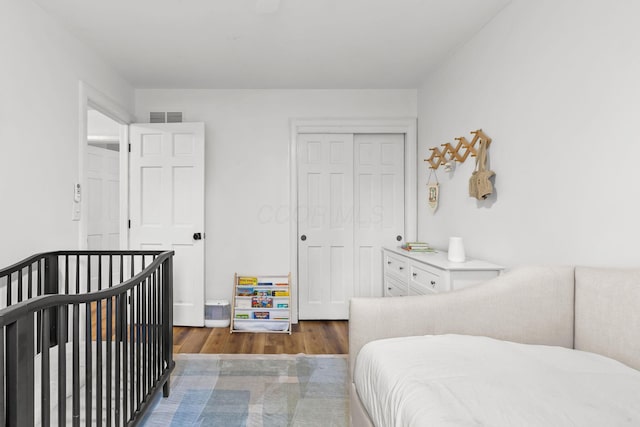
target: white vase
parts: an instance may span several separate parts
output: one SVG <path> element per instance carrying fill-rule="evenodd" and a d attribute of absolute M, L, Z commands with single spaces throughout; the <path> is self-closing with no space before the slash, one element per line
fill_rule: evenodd
<path fill-rule="evenodd" d="M 465 262 L 466 257 L 465 256 L 465 252 L 463 243 L 463 239 L 460 237 L 450 237 L 449 241 L 448 256 L 448 260 L 452 262 Z"/>

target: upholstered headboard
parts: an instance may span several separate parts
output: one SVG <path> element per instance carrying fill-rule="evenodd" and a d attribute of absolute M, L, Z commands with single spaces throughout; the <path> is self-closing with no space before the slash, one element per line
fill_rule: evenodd
<path fill-rule="evenodd" d="M 575 271 L 575 327 L 574 344 L 576 349 L 597 353 L 613 358 L 622 362 L 633 368 L 640 370 L 640 269 L 634 270 L 601 269 L 581 267 L 577 267 Z"/>

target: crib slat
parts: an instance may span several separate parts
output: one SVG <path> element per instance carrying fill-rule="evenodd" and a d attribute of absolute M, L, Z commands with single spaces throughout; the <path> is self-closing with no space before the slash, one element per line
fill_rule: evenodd
<path fill-rule="evenodd" d="M 137 354 L 136 361 L 136 370 L 137 374 L 135 378 L 136 388 L 136 410 L 140 410 L 141 394 L 141 379 L 144 377 L 141 370 L 141 360 L 142 334 L 141 327 L 142 329 L 141 312 L 141 294 L 142 282 L 135 287 L 136 291 L 136 301 L 137 299 L 136 308 L 137 319 L 136 336 L 136 350 Z"/>
<path fill-rule="evenodd" d="M 72 357 L 73 361 L 72 388 L 72 426 L 77 427 L 80 425 L 80 356 L 80 348 L 79 325 L 80 321 L 79 316 L 79 304 L 73 304 L 73 353 Z"/>
<path fill-rule="evenodd" d="M 65 255 L 65 294 L 69 294 L 69 255 Z"/>
<path fill-rule="evenodd" d="M 130 413 L 132 414 L 135 410 L 135 355 L 136 351 L 135 338 L 136 335 L 135 330 L 135 299 L 134 288 L 132 288 L 130 292 L 130 329 L 130 334 L 129 338 L 130 346 L 130 382 L 129 386 L 130 396 Z"/>
<path fill-rule="evenodd" d="M 6 424 L 6 417 L 5 394 L 5 360 L 4 353 L 5 355 L 4 342 L 4 327 L 0 327 L 0 391 L 0 425 L 4 426 L 8 424 Z"/>
<path fill-rule="evenodd" d="M 17 273 L 18 275 L 18 283 L 17 281 L 18 287 L 17 289 L 18 293 L 18 302 L 21 302 L 23 299 L 22 279 L 23 274 L 22 269 Z"/>
<path fill-rule="evenodd" d="M 41 370 L 41 412 L 42 426 L 50 426 L 50 345 L 49 332 L 50 324 L 51 310 L 45 309 L 43 312 L 43 318 L 42 327 L 43 331 L 42 335 Z"/>
<path fill-rule="evenodd" d="M 85 417 L 86 425 L 90 427 L 92 419 L 92 373 L 93 364 L 92 351 L 92 340 L 91 336 L 92 332 L 91 321 L 91 311 L 90 304 L 85 304 L 86 311 L 85 318 L 85 394 Z"/>
<path fill-rule="evenodd" d="M 9 273 L 7 276 L 6 297 L 7 295 L 7 307 L 11 305 L 12 305 L 12 273 Z"/>
<path fill-rule="evenodd" d="M 113 298 L 108 298 L 106 302 L 106 350 L 107 354 L 106 369 L 106 381 L 107 385 L 106 392 L 106 423 L 108 427 L 112 426 L 112 344 L 112 304 Z M 108 261 L 109 259 L 108 285 L 110 289 L 113 285 L 113 256 L 109 254 Z"/>
<path fill-rule="evenodd" d="M 141 392 L 141 396 L 146 395 L 148 374 L 147 368 L 148 366 L 147 362 L 148 352 L 147 344 L 148 340 L 148 329 L 146 299 L 146 288 L 149 280 L 147 279 L 140 283 L 141 291 L 141 320 L 139 328 L 142 329 L 141 339 L 142 353 L 142 371 Z M 140 397 L 137 401 L 140 402 Z"/>
<path fill-rule="evenodd" d="M 102 427 L 102 389 L 103 377 L 102 368 L 103 364 L 102 355 L 102 300 L 98 300 L 96 306 L 96 384 L 96 421 L 98 427 Z"/>
<path fill-rule="evenodd" d="M 32 264 L 29 264 L 28 269 L 28 275 L 27 294 L 27 298 L 30 299 L 31 299 L 33 295 L 32 286 L 33 281 L 32 276 L 33 272 L 32 271 Z"/>
<path fill-rule="evenodd" d="M 122 387 L 123 391 L 122 404 L 122 411 L 123 417 L 126 421 L 128 417 L 129 387 L 130 387 L 128 374 L 129 358 L 129 350 L 128 346 L 129 340 L 127 325 L 127 303 L 129 296 L 129 292 L 126 292 L 121 295 L 121 329 L 122 331 L 121 336 L 123 348 L 122 365 L 123 363 Z"/>
<path fill-rule="evenodd" d="M 171 327 L 173 324 L 173 293 L 172 295 L 173 284 L 172 280 L 173 276 L 173 263 L 171 258 L 169 258 L 164 261 L 163 268 L 163 277 L 162 281 L 163 295 L 163 323 L 165 326 L 163 329 L 163 344 L 164 348 L 163 353 L 163 358 L 165 365 L 164 369 L 168 369 L 173 360 L 173 334 Z M 163 396 L 168 398 L 170 391 L 170 378 L 167 379 L 163 388 Z"/>
<path fill-rule="evenodd" d="M 67 316 L 68 308 L 66 305 L 62 305 L 59 310 L 58 327 L 58 410 L 58 426 L 66 425 L 66 383 L 67 373 L 66 366 L 67 362 L 66 355 L 67 329 L 68 325 Z"/>
<path fill-rule="evenodd" d="M 27 396 L 34 396 L 34 316 L 30 314 L 23 317 L 13 323 L 6 325 L 6 395 L 14 397 Z M 7 403 L 6 412 L 6 421 L 8 426 L 34 426 L 34 405 L 33 398 L 10 398 Z"/>

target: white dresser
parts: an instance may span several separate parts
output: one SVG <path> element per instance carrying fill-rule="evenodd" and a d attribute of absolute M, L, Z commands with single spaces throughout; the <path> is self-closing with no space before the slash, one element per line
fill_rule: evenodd
<path fill-rule="evenodd" d="M 433 293 L 444 292 L 465 288 L 495 277 L 500 274 L 504 267 L 480 260 L 470 259 L 462 263 L 456 263 L 448 261 L 446 252 L 440 251 L 433 253 L 418 253 L 406 251 L 400 248 L 383 248 L 384 296 L 393 296 L 422 295 Z"/>

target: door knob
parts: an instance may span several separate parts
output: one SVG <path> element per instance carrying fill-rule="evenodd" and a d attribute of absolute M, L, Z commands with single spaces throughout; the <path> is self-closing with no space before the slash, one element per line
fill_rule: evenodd
<path fill-rule="evenodd" d="M 193 239 L 196 240 L 201 240 L 202 238 L 202 233 L 194 233 L 193 235 Z"/>
<path fill-rule="evenodd" d="M 300 239 L 303 241 L 305 241 L 307 239 L 306 235 L 301 235 Z"/>
<path fill-rule="evenodd" d="M 397 235 L 396 238 L 397 241 L 401 241 L 402 240 L 402 236 L 401 235 Z"/>

